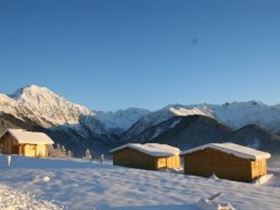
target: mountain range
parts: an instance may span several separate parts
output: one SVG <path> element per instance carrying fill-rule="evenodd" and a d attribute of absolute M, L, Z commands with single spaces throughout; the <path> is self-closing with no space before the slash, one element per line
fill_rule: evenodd
<path fill-rule="evenodd" d="M 40 87 L 35 85 L 31 85 L 19 89 L 10 95 L 0 94 L 0 136 L 8 128 L 22 128 L 30 130 L 45 132 L 53 138 L 55 142 L 64 145 L 78 156 L 82 155 L 86 147 L 90 149 L 96 154 L 107 153 L 111 147 L 130 142 L 158 142 L 167 143 L 171 145 L 177 146 L 181 149 L 185 149 L 211 142 L 220 142 L 229 141 L 267 150 L 274 153 L 280 152 L 280 105 L 268 105 L 258 101 L 239 102 L 227 103 L 220 105 L 205 104 L 189 105 L 182 105 L 178 104 L 170 105 L 155 111 L 151 111 L 140 108 L 130 108 L 113 112 L 107 112 L 90 109 L 82 105 L 73 103 L 45 87 Z"/>

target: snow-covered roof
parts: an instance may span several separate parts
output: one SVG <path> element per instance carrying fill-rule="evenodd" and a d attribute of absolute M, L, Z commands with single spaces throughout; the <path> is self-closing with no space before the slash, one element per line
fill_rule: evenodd
<path fill-rule="evenodd" d="M 255 160 L 260 159 L 266 159 L 270 158 L 271 155 L 269 153 L 260 151 L 249 147 L 243 146 L 237 144 L 231 143 L 211 143 L 205 145 L 181 152 L 181 155 L 189 154 L 197 151 L 207 149 L 205 148 L 210 148 L 214 149 L 227 153 L 232 154 L 232 155 L 246 159 L 251 159 Z"/>
<path fill-rule="evenodd" d="M 40 132 L 33 132 L 21 129 L 8 129 L 6 133 L 8 132 L 9 133 L 21 144 L 25 143 L 30 144 L 54 144 L 53 140 L 48 136 L 44 133 Z"/>
<path fill-rule="evenodd" d="M 125 148 L 129 148 L 134 149 L 138 151 L 142 152 L 151 156 L 158 157 L 163 157 L 177 155 L 181 152 L 180 151 L 178 148 L 170 146 L 165 144 L 151 143 L 144 144 L 134 143 L 129 143 L 113 149 L 109 152 L 115 152 L 121 150 Z"/>

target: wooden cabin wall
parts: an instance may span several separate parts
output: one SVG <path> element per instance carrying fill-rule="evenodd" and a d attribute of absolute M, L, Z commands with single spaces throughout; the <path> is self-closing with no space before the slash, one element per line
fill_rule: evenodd
<path fill-rule="evenodd" d="M 13 146 L 17 146 L 16 140 L 10 135 L 9 134 L 5 134 L 1 139 L 2 149 L 3 154 L 12 154 L 14 153 L 13 148 Z"/>
<path fill-rule="evenodd" d="M 127 148 L 114 152 L 113 157 L 113 161 L 114 165 L 118 165 L 128 167 L 138 168 L 143 169 L 156 170 L 164 168 L 180 168 L 180 159 L 179 155 L 168 157 L 153 157 L 144 153 L 138 151 L 133 149 Z"/>
<path fill-rule="evenodd" d="M 251 161 L 251 172 L 252 172 L 251 176 L 253 180 L 261 176 L 266 175 L 267 171 L 267 160 L 265 159 L 261 159 L 259 160 Z"/>
<path fill-rule="evenodd" d="M 26 144 L 22 147 L 24 148 L 24 152 L 23 155 L 30 157 L 35 157 L 36 155 L 36 145 L 32 144 Z"/>
<path fill-rule="evenodd" d="M 48 155 L 47 149 L 47 145 L 43 144 L 37 144 L 39 145 L 33 144 L 23 144 L 25 145 L 20 145 L 22 149 L 22 154 L 26 156 L 33 157 L 47 157 Z"/>
<path fill-rule="evenodd" d="M 0 151 L 4 154 L 17 154 L 32 157 L 44 157 L 48 156 L 48 152 L 47 145 L 43 144 L 37 144 L 39 145 L 33 144 L 18 144 L 17 140 L 11 135 L 8 133 L 1 138 L 2 151 Z"/>
<path fill-rule="evenodd" d="M 156 168 L 156 163 L 157 159 L 153 157 L 135 150 L 128 148 L 126 148 L 115 152 L 113 155 L 113 164 L 116 165 L 128 167 L 144 169 L 155 170 Z"/>
<path fill-rule="evenodd" d="M 36 148 L 36 156 L 39 157 L 44 157 L 48 156 L 48 151 L 47 153 L 48 149 L 47 151 L 47 145 L 43 144 L 38 144 Z"/>
<path fill-rule="evenodd" d="M 180 161 L 180 157 L 179 155 L 176 155 L 168 157 L 163 157 L 157 158 L 157 169 L 166 168 L 172 168 L 176 169 L 181 167 Z"/>
<path fill-rule="evenodd" d="M 228 179 L 240 181 L 252 181 L 252 173 L 251 160 L 243 159 L 227 153 L 223 152 L 210 148 L 206 148 L 206 149 L 189 154 L 184 155 L 184 169 L 186 174 L 198 175 L 201 176 L 208 177 L 215 173 L 218 177 Z"/>

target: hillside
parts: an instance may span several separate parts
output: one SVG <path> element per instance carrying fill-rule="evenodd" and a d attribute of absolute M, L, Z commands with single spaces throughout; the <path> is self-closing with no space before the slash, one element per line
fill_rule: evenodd
<path fill-rule="evenodd" d="M 4 164 L 4 157 L 0 156 L 1 177 L 0 184 L 4 184 L 24 193 L 30 194 L 34 197 L 49 201 L 64 209 L 130 210 L 195 210 L 198 200 L 203 197 L 208 197 L 218 192 L 223 192 L 217 199 L 218 202 L 230 202 L 237 210 L 246 210 L 250 209 L 259 210 L 278 210 L 280 203 L 280 188 L 271 186 L 278 186 L 279 178 L 277 174 L 271 182 L 266 185 L 262 186 L 223 180 L 210 179 L 179 174 L 115 167 L 108 163 L 102 165 L 98 163 L 79 160 L 58 160 L 36 159 L 13 156 L 12 168 L 7 169 Z"/>
<path fill-rule="evenodd" d="M 153 141 L 165 143 L 173 145 L 178 147 L 182 150 L 213 142 L 222 142 L 226 141 L 226 137 L 233 131 L 231 129 L 219 123 L 214 119 L 202 116 L 196 115 L 197 116 L 181 117 L 180 119 L 180 123 L 179 123 L 171 129 L 167 130 L 159 136 L 152 140 Z"/>
<path fill-rule="evenodd" d="M 127 140 L 134 138 L 136 137 L 134 136 L 138 136 L 146 130 L 172 118 L 178 116 L 178 117 L 182 116 L 187 116 L 198 115 L 212 117 L 212 115 L 205 110 L 201 111 L 200 109 L 194 108 L 184 108 L 180 106 L 169 106 L 164 108 L 157 111 L 151 113 L 142 118 L 141 118 L 135 123 L 122 135 L 122 139 Z"/>
<path fill-rule="evenodd" d="M 129 142 L 164 142 L 169 144 L 178 146 L 182 149 L 209 142 L 228 140 L 256 147 L 277 153 L 280 151 L 280 147 L 278 142 L 280 130 L 280 105 L 269 105 L 256 101 L 226 103 L 222 105 L 201 104 L 195 105 L 179 105 L 181 104 L 170 105 L 158 110 L 152 112 L 141 108 L 130 108 L 113 112 L 95 111 L 84 106 L 70 101 L 45 87 L 40 87 L 35 85 L 31 85 L 18 89 L 15 93 L 8 95 L 0 94 L 0 136 L 8 128 L 23 128 L 35 131 L 43 131 L 52 137 L 56 143 L 63 144 L 77 156 L 81 156 L 87 148 L 91 149 L 94 154 L 98 155 L 102 153 L 106 153 L 115 146 Z M 248 126 L 255 125 L 256 127 Z"/>
<path fill-rule="evenodd" d="M 86 148 L 93 148 L 97 151 L 103 152 L 108 150 L 107 139 L 112 139 L 106 131 L 102 123 L 95 119 L 93 114 L 84 106 L 75 104 L 70 102 L 46 88 L 32 85 L 20 89 L 10 96 L 0 95 L 0 136 L 8 128 L 22 128 L 35 131 L 43 131 L 49 135 L 58 143 L 65 145 L 67 149 L 71 150 L 77 155 L 82 154 Z"/>
<path fill-rule="evenodd" d="M 130 126 L 136 122 L 141 118 L 151 113 L 147 110 L 138 108 L 127 108 L 129 109 L 121 110 L 117 110 L 116 112 L 112 112 L 94 111 L 97 119 L 101 121 L 105 126 L 107 129 L 115 133 L 120 134 L 130 128 Z"/>
<path fill-rule="evenodd" d="M 0 192 L 1 196 L 0 203 L 0 209 L 4 210 L 13 209 L 37 210 L 61 210 L 63 209 L 50 202 L 41 200 L 35 199 L 27 193 L 25 194 L 17 191 L 17 190 L 7 186 L 0 184 Z"/>
<path fill-rule="evenodd" d="M 279 155 L 280 147 L 280 136 L 257 125 L 248 125 L 235 131 L 229 136 L 226 138 L 230 141 L 237 143 L 264 150 L 269 151 L 275 154 L 278 153 Z"/>
<path fill-rule="evenodd" d="M 109 142 L 105 139 L 109 139 L 107 135 L 101 136 L 94 133 L 89 129 L 85 126 L 60 126 L 49 128 L 45 128 L 36 122 L 29 118 L 24 117 L 20 118 L 15 116 L 11 114 L 2 113 L 0 116 L 0 136 L 9 128 L 23 128 L 28 130 L 37 131 L 41 131 L 47 133 L 55 142 L 66 146 L 67 150 L 71 150 L 77 156 L 82 155 L 87 148 L 94 148 L 95 154 L 107 152 L 110 147 Z M 113 139 L 113 135 L 110 139 Z"/>
<path fill-rule="evenodd" d="M 257 125 L 247 125 L 237 130 L 233 130 L 229 127 L 225 126 L 214 119 L 205 116 L 197 115 L 192 116 L 174 117 L 169 119 L 154 126 L 148 128 L 136 136 L 131 137 L 129 140 L 125 139 L 121 141 L 121 144 L 127 142 L 140 142 L 144 143 L 149 142 L 163 143 L 178 147 L 183 150 L 209 143 L 218 142 L 232 142 L 270 152 L 274 154 L 279 154 L 280 148 L 280 136 Z"/>
<path fill-rule="evenodd" d="M 247 102 L 240 102 L 226 103 L 222 105 L 203 104 L 191 105 L 179 105 L 181 104 L 170 105 L 151 113 L 140 119 L 134 124 L 131 127 L 126 133 L 126 138 L 128 139 L 135 135 L 139 134 L 148 128 L 154 126 L 171 118 L 175 116 L 183 116 L 200 115 L 212 118 L 216 120 L 220 123 L 234 130 L 238 129 L 250 124 L 255 124 L 276 133 L 280 132 L 280 105 L 267 105 L 261 102 L 255 101 L 249 101 Z"/>
<path fill-rule="evenodd" d="M 131 138 L 131 141 L 136 140 L 142 142 L 157 142 L 169 144 L 178 147 L 183 150 L 188 148 L 215 141 L 222 140 L 233 131 L 231 129 L 218 123 L 218 122 L 211 118 L 199 115 L 192 115 L 194 116 L 178 117 L 174 117 L 167 120 L 147 129 L 138 135 Z"/>

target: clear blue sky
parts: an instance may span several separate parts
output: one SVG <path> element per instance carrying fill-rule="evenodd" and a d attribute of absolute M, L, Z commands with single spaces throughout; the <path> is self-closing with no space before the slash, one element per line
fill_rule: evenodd
<path fill-rule="evenodd" d="M 0 0 L 0 93 L 11 93 L 17 88 L 30 84 L 35 84 L 45 86 L 73 101 L 97 110 L 114 110 L 133 106 L 151 109 L 156 109 L 172 103 L 192 104 L 205 102 L 212 103 L 222 103 L 228 101 L 260 100 L 268 104 L 280 103 L 280 1 L 248 1 L 217 1 L 183 1 L 169 0 L 155 1 L 149 0 L 135 1 L 131 0 L 91 1 L 80 0 L 42 1 L 37 0 L 27 1 Z"/>

